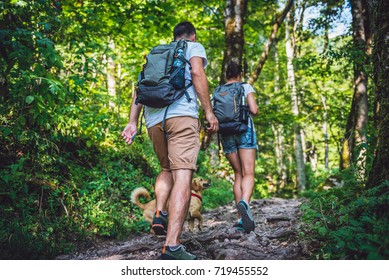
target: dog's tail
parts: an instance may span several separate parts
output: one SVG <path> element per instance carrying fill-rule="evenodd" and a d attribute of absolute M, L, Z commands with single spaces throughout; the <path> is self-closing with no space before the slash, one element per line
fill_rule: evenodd
<path fill-rule="evenodd" d="M 141 203 L 139 199 L 141 197 L 145 197 L 143 198 L 149 199 L 150 197 L 150 195 L 147 189 L 142 187 L 137 187 L 139 188 L 134 189 L 131 194 L 131 202 L 137 206 L 141 209 L 144 210 L 145 208 L 145 204 Z"/>

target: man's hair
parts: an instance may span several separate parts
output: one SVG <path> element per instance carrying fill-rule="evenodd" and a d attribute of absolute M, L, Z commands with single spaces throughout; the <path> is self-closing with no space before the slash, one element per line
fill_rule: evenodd
<path fill-rule="evenodd" d="M 238 77 L 242 72 L 242 66 L 236 62 L 234 61 L 230 61 L 227 66 L 226 72 L 226 76 L 227 80 Z"/>
<path fill-rule="evenodd" d="M 192 23 L 188 22 L 181 22 L 174 27 L 173 35 L 175 40 L 182 37 L 187 38 L 195 34 L 196 34 L 196 32 L 195 28 Z"/>

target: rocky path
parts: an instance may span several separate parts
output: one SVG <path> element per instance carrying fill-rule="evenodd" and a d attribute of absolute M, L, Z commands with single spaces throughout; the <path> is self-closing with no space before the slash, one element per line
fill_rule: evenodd
<path fill-rule="evenodd" d="M 268 199 L 255 200 L 251 202 L 251 207 L 256 224 L 256 229 L 248 235 L 231 227 L 237 220 L 237 209 L 231 204 L 203 213 L 204 227 L 202 231 L 196 229 L 194 233 L 189 232 L 186 225 L 180 241 L 200 259 L 236 259 L 243 260 L 247 259 L 256 260 L 294 260 L 309 259 L 309 254 L 303 242 L 299 240 L 298 235 L 300 225 L 299 220 L 300 214 L 299 207 L 303 200 L 272 198 Z M 153 260 L 159 258 L 163 241 L 148 233 L 130 236 L 127 241 L 117 242 L 106 242 L 96 245 L 85 251 L 69 255 L 59 256 L 58 259 L 87 259 L 91 260 L 112 259 L 118 260 L 122 259 L 129 260 Z"/>

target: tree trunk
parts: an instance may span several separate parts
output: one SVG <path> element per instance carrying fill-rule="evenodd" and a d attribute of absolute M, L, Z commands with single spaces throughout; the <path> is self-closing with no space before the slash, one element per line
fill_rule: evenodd
<path fill-rule="evenodd" d="M 297 90 L 295 79 L 295 73 L 293 65 L 294 53 L 294 47 L 292 44 L 292 37 L 290 33 L 289 24 L 290 13 L 288 13 L 286 25 L 286 47 L 287 61 L 288 83 L 292 101 L 292 112 L 297 120 L 299 116 L 299 112 Z M 296 163 L 297 179 L 297 187 L 298 191 L 303 191 L 306 186 L 306 177 L 304 161 L 304 156 L 303 145 L 302 141 L 301 128 L 299 124 L 295 122 L 294 127 L 294 142 Z"/>
<path fill-rule="evenodd" d="M 373 57 L 374 71 L 373 78 L 375 86 L 375 91 L 378 108 L 376 113 L 377 125 L 377 146 L 372 168 L 369 177 L 367 185 L 369 187 L 374 187 L 389 179 L 389 94 L 389 23 L 389 1 L 385 0 L 369 0 L 369 13 L 372 25 L 374 44 L 372 56 Z"/>
<path fill-rule="evenodd" d="M 279 28 L 293 5 L 293 0 L 289 0 L 281 14 L 278 17 L 272 28 L 272 31 L 265 45 L 259 61 L 258 62 L 253 72 L 252 72 L 248 81 L 249 84 L 254 84 L 256 80 L 257 80 L 266 61 L 271 48 L 275 41 L 277 34 Z"/>
<path fill-rule="evenodd" d="M 370 34 L 369 23 L 367 11 L 367 5 L 365 0 L 351 0 L 353 23 L 353 36 L 354 46 L 357 51 L 354 61 L 354 94 L 350 112 L 346 128 L 345 136 L 343 140 L 340 165 L 341 169 L 348 169 L 353 163 L 357 172 L 357 177 L 362 181 L 365 177 L 366 151 L 366 131 L 368 116 L 367 81 L 367 74 L 365 70 L 368 65 L 367 55 L 369 50 Z"/>
<path fill-rule="evenodd" d="M 272 124 L 272 129 L 274 136 L 275 140 L 274 151 L 275 149 L 275 154 L 277 169 L 277 192 L 279 192 L 285 185 L 287 181 L 287 176 L 285 160 L 285 153 L 284 134 L 283 136 L 284 131 L 282 123 Z M 280 77 L 279 56 L 277 47 L 275 47 L 275 65 L 276 63 L 275 81 L 274 94 L 276 95 L 280 93 L 281 86 L 280 85 Z"/>
<path fill-rule="evenodd" d="M 275 143 L 274 148 L 275 152 L 275 156 L 277 168 L 277 192 L 278 192 L 285 186 L 287 179 L 286 168 L 284 156 L 285 152 L 284 146 L 283 128 L 282 124 L 273 125 L 272 126 L 273 135 L 274 133 Z"/>
<path fill-rule="evenodd" d="M 324 157 L 325 167 L 326 170 L 329 170 L 329 146 L 328 129 L 327 112 L 327 108 L 326 97 L 322 94 L 321 93 L 321 98 L 323 105 L 323 110 L 324 108 L 323 115 L 323 125 L 322 127 L 324 139 L 324 147 L 325 153 Z"/>
<path fill-rule="evenodd" d="M 236 61 L 238 64 L 242 65 L 242 61 L 244 49 L 244 19 L 247 8 L 247 0 L 226 0 L 225 17 L 225 41 L 226 47 L 223 60 L 222 67 L 222 72 L 220 82 L 220 84 L 224 84 L 226 81 L 225 75 L 228 62 L 232 60 Z"/>

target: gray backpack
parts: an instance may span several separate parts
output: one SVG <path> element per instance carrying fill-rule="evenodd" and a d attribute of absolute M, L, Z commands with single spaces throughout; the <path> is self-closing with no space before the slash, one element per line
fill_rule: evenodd
<path fill-rule="evenodd" d="M 246 98 L 244 94 L 243 82 L 237 82 L 235 83 L 227 84 L 219 86 L 214 91 L 212 100 L 214 113 L 217 118 L 219 122 L 219 133 L 222 135 L 229 135 L 233 134 L 242 133 L 248 129 L 249 111 Z"/>
<path fill-rule="evenodd" d="M 188 63 L 190 68 L 190 63 L 185 57 L 187 46 L 187 41 L 183 39 L 178 41 L 174 41 L 169 44 L 162 44 L 153 48 L 146 57 L 146 62 L 143 66 L 143 70 L 140 74 L 137 89 L 137 98 L 135 102 L 137 105 L 138 103 L 155 108 L 161 108 L 166 107 L 185 95 L 190 103 L 190 99 L 187 90 L 192 84 L 191 80 L 187 85 L 185 79 L 185 68 Z"/>

